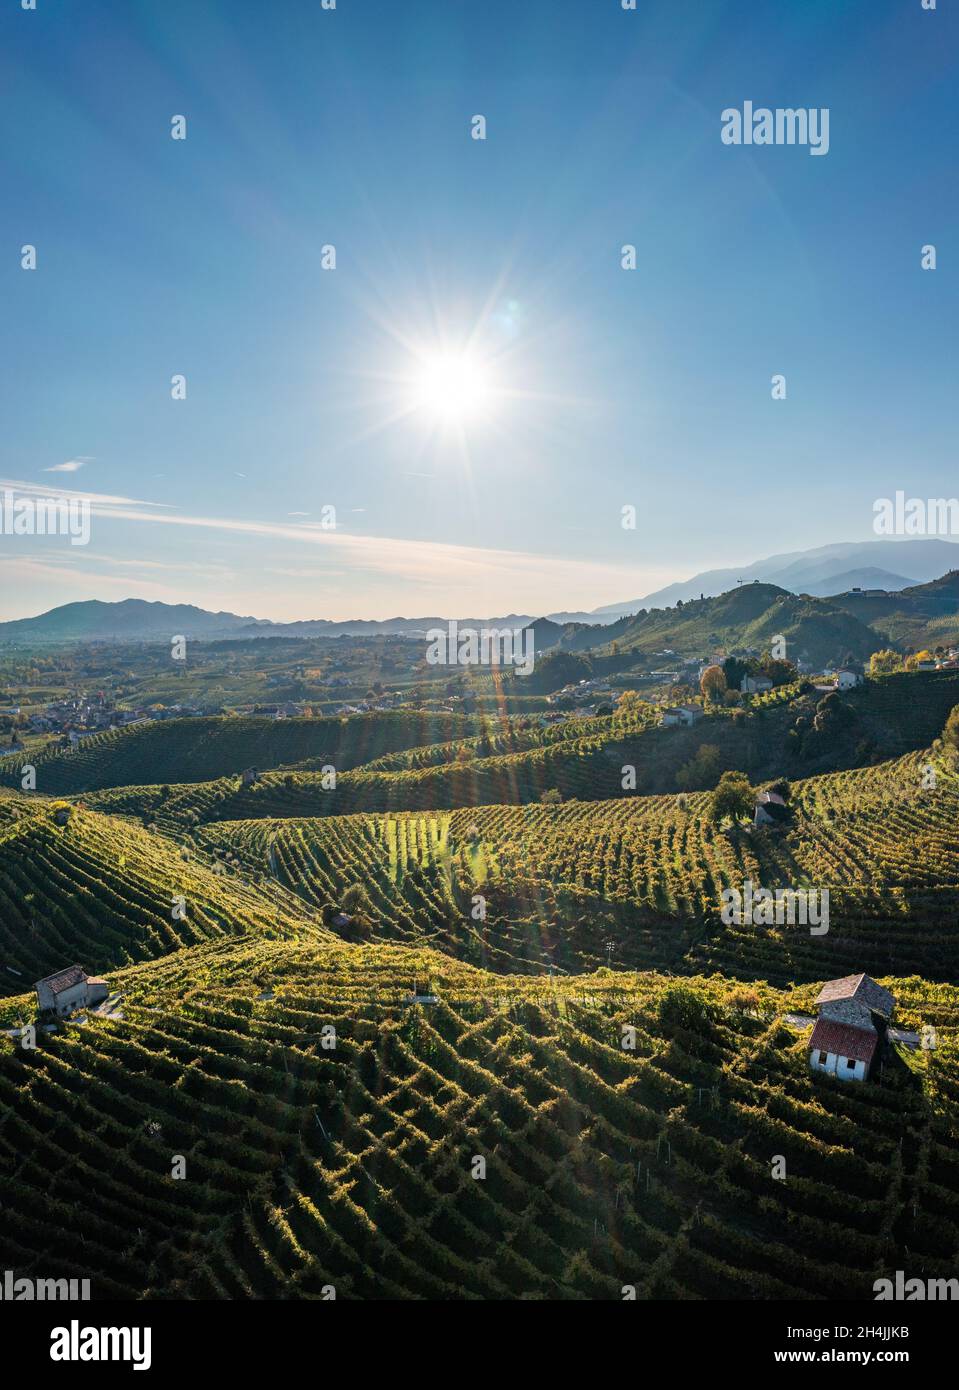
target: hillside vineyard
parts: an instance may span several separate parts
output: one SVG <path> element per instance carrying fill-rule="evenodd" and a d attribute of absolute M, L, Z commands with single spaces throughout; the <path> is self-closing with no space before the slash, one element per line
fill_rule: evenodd
<path fill-rule="evenodd" d="M 959 886 L 959 769 L 945 719 L 957 696 L 956 678 L 947 673 L 890 675 L 848 695 L 851 736 L 816 743 L 788 788 L 788 818 L 769 829 L 718 815 L 715 788 L 649 793 L 621 788 L 625 760 L 646 783 L 695 782 L 703 745 L 719 749 L 705 780 L 739 760 L 767 775 L 816 701 L 798 682 L 756 699 L 744 722 L 714 709 L 691 732 L 663 730 L 652 702 L 554 727 L 518 716 L 395 713 L 282 721 L 218 718 L 149 722 L 32 755 L 36 789 L 19 790 L 25 758 L 6 759 L 0 801 L 0 947 L 3 998 L 0 1253 L 16 1269 L 52 1264 L 67 1277 L 91 1277 L 102 1298 L 346 1298 L 859 1298 L 907 1258 L 946 1278 L 959 1240 L 955 931 Z M 901 1036 L 865 1088 L 817 1075 L 806 1058 L 810 1018 L 821 982 L 866 972 L 892 992 Z M 747 885 L 827 892 L 828 931 L 723 919 L 723 893 Z M 108 999 L 23 1039 L 36 1010 L 24 988 L 75 961 L 104 981 Z"/>
<path fill-rule="evenodd" d="M 163 1387 L 326 1382 L 331 1353 L 358 1347 L 363 1382 L 464 1373 L 500 1382 L 521 1347 L 542 1379 L 584 1380 L 571 1349 L 641 1347 L 640 1377 L 774 1389 L 778 1366 L 900 1368 L 911 1390 L 937 1390 L 959 1306 L 959 523 L 955 439 L 959 1 L 480 0 L 8 0 L 0 5 L 0 417 L 0 1302 L 6 1371 L 143 1371 Z"/>

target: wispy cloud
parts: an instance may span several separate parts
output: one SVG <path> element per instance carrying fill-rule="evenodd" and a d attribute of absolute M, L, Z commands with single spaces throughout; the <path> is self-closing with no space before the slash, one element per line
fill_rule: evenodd
<path fill-rule="evenodd" d="M 93 460 L 93 456 L 77 456 L 62 463 L 42 470 L 43 472 L 60 473 L 73 473 L 77 472 L 89 462 Z"/>
<path fill-rule="evenodd" d="M 511 611 L 544 612 L 563 607 L 580 608 L 655 586 L 664 573 L 653 567 L 578 559 L 573 557 L 435 541 L 415 540 L 326 529 L 316 521 L 227 518 L 184 514 L 167 505 L 92 493 L 55 493 L 59 496 L 83 496 L 90 504 L 93 519 L 123 521 L 144 525 L 204 530 L 224 538 L 244 536 L 282 543 L 284 557 L 292 544 L 320 552 L 321 564 L 334 568 L 348 567 L 359 604 L 371 589 L 392 590 L 395 612 L 396 580 L 404 585 L 404 606 L 436 603 L 439 595 L 449 610 L 478 614 Z M 0 486 L 36 494 L 43 491 L 42 486 L 0 481 Z M 284 595 L 281 601 L 286 608 L 293 595 Z M 264 562 L 274 557 L 264 552 Z"/>

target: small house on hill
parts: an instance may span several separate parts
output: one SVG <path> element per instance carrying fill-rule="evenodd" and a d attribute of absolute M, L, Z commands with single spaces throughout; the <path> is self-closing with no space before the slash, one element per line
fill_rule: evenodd
<path fill-rule="evenodd" d="M 73 965 L 35 983 L 39 1011 L 52 1012 L 62 1016 L 99 1003 L 108 997 L 109 991 L 106 981 L 99 977 L 88 976 L 80 965 Z"/>
<path fill-rule="evenodd" d="M 838 690 L 846 690 L 854 688 L 863 683 L 864 678 L 862 673 L 853 669 L 844 668 L 837 671 L 836 676 L 836 685 Z"/>
<path fill-rule="evenodd" d="M 809 1042 L 809 1060 L 811 1068 L 844 1080 L 866 1080 L 884 1038 L 896 1003 L 895 997 L 865 974 L 840 978 L 826 983 L 816 1000 L 818 1017 Z"/>
<path fill-rule="evenodd" d="M 703 717 L 703 710 L 697 705 L 685 705 L 676 707 L 669 707 L 664 710 L 661 720 L 661 725 L 665 727 L 678 725 L 691 726 Z"/>
<path fill-rule="evenodd" d="M 256 768 L 251 767 L 244 770 L 241 774 L 241 784 L 244 786 L 252 785 L 256 783 L 258 779 L 258 773 Z"/>
<path fill-rule="evenodd" d="M 756 798 L 754 812 L 754 826 L 785 824 L 789 818 L 789 809 L 785 800 L 780 794 L 770 791 L 765 791 L 758 794 Z"/>
<path fill-rule="evenodd" d="M 760 675 L 747 675 L 742 678 L 740 687 L 741 693 L 748 694 L 760 693 L 773 689 L 773 683 L 770 678 Z"/>

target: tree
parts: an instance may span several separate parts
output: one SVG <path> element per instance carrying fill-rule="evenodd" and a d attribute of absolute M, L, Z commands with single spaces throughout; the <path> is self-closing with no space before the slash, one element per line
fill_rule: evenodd
<path fill-rule="evenodd" d="M 541 804 L 551 805 L 560 804 L 562 800 L 561 794 L 557 789 L 553 788 L 543 792 L 540 798 Z"/>
<path fill-rule="evenodd" d="M 760 1006 L 759 996 L 755 991 L 744 986 L 737 986 L 726 997 L 726 1003 L 728 1007 L 739 1014 L 744 1015 L 756 1012 Z"/>
<path fill-rule="evenodd" d="M 932 653 L 924 649 L 906 658 L 905 664 L 906 670 L 915 670 L 920 663 L 932 662 L 934 659 Z"/>
<path fill-rule="evenodd" d="M 706 1032 L 710 1029 L 712 1012 L 706 999 L 697 991 L 685 984 L 673 984 L 663 990 L 658 1001 L 657 1012 L 660 1025 L 664 1032 L 671 1033 L 677 1028 L 692 1032 Z"/>
<path fill-rule="evenodd" d="M 813 728 L 816 733 L 823 736 L 832 737 L 850 728 L 856 721 L 855 713 L 849 705 L 841 699 L 837 692 L 830 692 L 819 701 L 813 723 Z"/>
<path fill-rule="evenodd" d="M 747 776 L 740 771 L 727 771 L 722 776 L 713 793 L 710 808 L 710 819 L 717 825 L 728 816 L 733 820 L 734 824 L 740 819 L 751 816 L 754 806 L 754 792 Z"/>
<path fill-rule="evenodd" d="M 721 761 L 719 746 L 707 743 L 700 746 L 692 758 L 678 769 L 676 776 L 676 786 L 682 790 L 691 790 L 706 789 L 715 785 Z"/>
<path fill-rule="evenodd" d="M 726 677 L 721 666 L 713 664 L 706 667 L 703 672 L 700 681 L 700 689 L 704 699 L 712 703 L 720 703 L 727 689 Z"/>
<path fill-rule="evenodd" d="M 542 658 L 537 657 L 534 670 L 530 675 L 520 676 L 513 672 L 509 673 L 508 680 L 520 692 L 526 694 L 551 693 L 565 686 L 592 677 L 593 667 L 589 658 L 574 653 L 562 651 L 552 651 Z"/>
<path fill-rule="evenodd" d="M 723 663 L 723 670 L 728 688 L 737 690 L 741 688 L 742 681 L 746 675 L 750 674 L 750 667 L 748 662 L 735 656 L 728 656 Z"/>
<path fill-rule="evenodd" d="M 871 655 L 869 665 L 869 675 L 876 676 L 890 674 L 903 669 L 903 660 L 900 654 L 891 649 L 883 649 Z"/>
<path fill-rule="evenodd" d="M 775 687 L 795 681 L 797 674 L 795 666 L 787 660 L 766 655 L 762 660 L 759 666 L 759 672 L 770 680 Z"/>
<path fill-rule="evenodd" d="M 371 907 L 366 889 L 363 885 L 356 883 L 349 886 L 342 894 L 340 900 L 340 905 L 343 911 L 352 914 L 368 912 Z"/>

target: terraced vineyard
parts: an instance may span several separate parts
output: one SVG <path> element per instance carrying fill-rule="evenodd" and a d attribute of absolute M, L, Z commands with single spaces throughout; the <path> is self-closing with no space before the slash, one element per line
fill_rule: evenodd
<path fill-rule="evenodd" d="M 765 830 L 716 826 L 707 793 L 641 795 L 621 790 L 621 761 L 670 737 L 641 707 L 632 721 L 442 728 L 434 721 L 329 721 L 327 741 L 341 739 L 336 791 L 325 790 L 315 727 L 281 734 L 272 755 L 303 754 L 250 785 L 214 772 L 280 727 L 211 720 L 210 741 L 178 751 L 174 723 L 150 726 L 153 752 L 171 738 L 167 767 L 196 756 L 210 777 L 180 784 L 106 785 L 142 760 L 129 733 L 44 764 L 48 772 L 79 756 L 94 791 L 72 801 L 0 791 L 0 1023 L 0 1130 L 0 1262 L 24 1272 L 91 1278 L 97 1297 L 283 1298 L 480 1298 L 621 1299 L 626 1285 L 641 1298 L 862 1298 L 909 1257 L 929 1277 L 951 1277 L 959 1236 L 959 992 L 953 984 L 959 911 L 959 777 L 941 744 L 871 765 L 793 781 L 789 825 Z M 898 1023 L 938 1030 L 935 1052 L 893 1051 L 868 1087 L 850 1087 L 809 1072 L 804 1028 L 783 1016 L 810 1010 L 820 980 L 863 970 L 883 979 L 899 998 Z M 15 1028 L 35 1015 L 29 982 L 74 960 L 108 977 L 120 1005 L 21 1045 Z M 722 923 L 720 893 L 749 879 L 759 886 L 830 890 L 830 931 Z"/>
<path fill-rule="evenodd" d="M 947 979 L 954 959 L 959 898 L 959 783 L 954 770 L 928 753 L 916 753 L 875 767 L 810 779 L 795 785 L 793 822 L 787 831 L 725 833 L 709 819 L 709 797 L 621 797 L 616 801 L 472 808 L 449 812 L 212 823 L 196 831 L 198 843 L 220 854 L 236 855 L 251 869 L 270 874 L 315 907 L 338 904 L 352 884 L 364 887 L 369 940 L 426 941 L 493 969 L 594 968 L 608 959 L 637 968 L 678 968 L 686 951 L 693 962 L 746 978 L 758 975 L 783 982 L 843 973 L 847 964 L 882 973 L 892 966 Z M 817 937 L 798 927 L 725 926 L 720 919 L 721 893 L 750 879 L 756 887 L 829 889 L 829 932 Z M 488 899 L 486 919 L 473 918 L 474 894 Z M 936 789 L 924 788 L 931 767 L 936 771 Z"/>
<path fill-rule="evenodd" d="M 819 694 L 735 719 L 724 713 L 713 714 L 691 729 L 659 728 L 652 708 L 641 705 L 628 721 L 615 716 L 535 731 L 492 726 L 475 738 L 401 749 L 360 765 L 338 763 L 335 788 L 315 768 L 315 759 L 265 774 L 254 787 L 242 787 L 235 776 L 208 782 L 169 786 L 133 784 L 97 794 L 89 803 L 107 811 L 148 816 L 174 830 L 214 819 L 233 820 L 251 817 L 309 817 L 406 810 L 424 812 L 499 804 L 525 805 L 555 790 L 565 800 L 603 801 L 622 795 L 624 768 L 634 769 L 638 793 L 678 791 L 677 775 L 704 744 L 715 747 L 721 769 L 742 768 L 757 780 L 781 775 L 810 776 L 822 768 L 850 767 L 926 747 L 940 734 L 951 706 L 959 701 L 959 679 L 953 671 L 887 677 L 848 697 L 856 713 L 852 736 L 842 745 L 796 761 L 790 753 L 789 732 L 798 717 L 812 721 Z"/>
<path fill-rule="evenodd" d="M 670 1022 L 673 985 L 655 977 L 605 973 L 568 981 L 498 979 L 429 952 L 285 942 L 220 943 L 190 949 L 112 977 L 124 1000 L 124 1019 L 90 1019 L 26 1052 L 7 1042 L 0 1056 L 0 1257 L 9 1266 L 91 1278 L 95 1297 L 320 1298 L 331 1285 L 339 1298 L 503 1298 L 620 1299 L 625 1285 L 642 1298 L 869 1298 L 873 1280 L 903 1265 L 906 1248 L 928 1277 L 951 1277 L 959 1235 L 959 1160 L 955 1143 L 957 991 L 887 980 L 941 1037 L 937 1053 L 894 1062 L 867 1092 L 810 1074 L 800 1036 L 779 1019 L 797 1000 L 762 987 L 753 1014 L 739 1012 L 722 981 L 693 982 L 703 1011 L 691 1029 Z M 434 1005 L 404 1005 L 414 977 L 438 998 Z M 785 1181 L 771 1176 L 776 1154 L 786 1159 Z M 624 1026 L 634 1029 L 635 1050 L 623 1048 Z"/>
<path fill-rule="evenodd" d="M 46 794 L 62 795 L 143 782 L 147 771 L 161 783 L 201 782 L 239 773 L 248 766 L 277 767 L 313 759 L 332 762 L 339 768 L 355 767 L 383 754 L 433 741 L 475 733 L 480 721 L 469 716 L 398 711 L 373 717 L 365 715 L 320 719 L 288 719 L 215 717 L 149 721 L 85 737 L 73 748 L 62 750 L 51 744 L 31 759 L 37 773 L 36 790 Z M 14 788 L 21 785 L 21 760 L 11 758 L 0 767 L 0 783 Z"/>
<path fill-rule="evenodd" d="M 209 939 L 257 932 L 277 936 L 323 931 L 304 912 L 302 901 L 271 886 L 261 892 L 232 872 L 221 873 L 159 834 L 75 808 L 67 825 L 57 825 L 52 805 L 4 797 L 0 799 L 0 995 L 18 994 L 31 982 L 76 959 L 93 973 L 156 957 Z M 173 913 L 178 899 L 182 899 L 182 915 Z"/>

